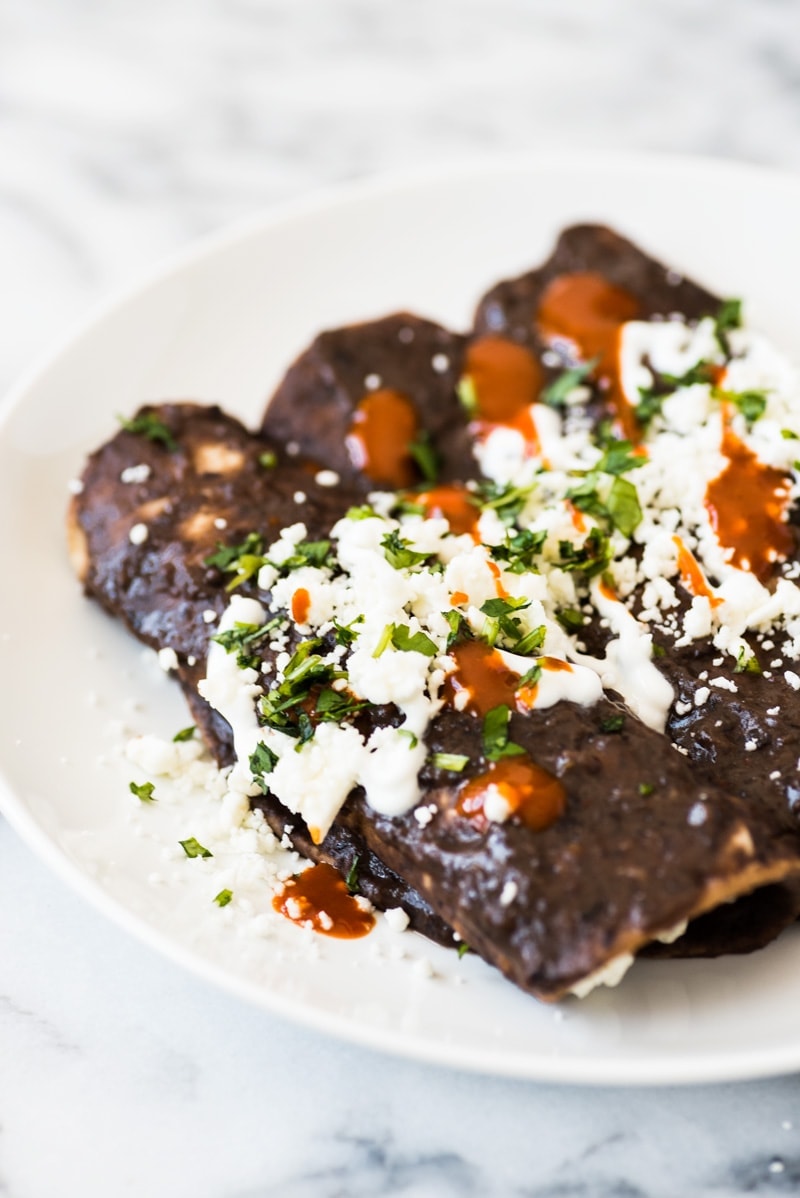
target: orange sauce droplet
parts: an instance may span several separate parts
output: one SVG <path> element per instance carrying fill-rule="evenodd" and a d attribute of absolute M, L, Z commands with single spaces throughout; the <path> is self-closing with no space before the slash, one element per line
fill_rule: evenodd
<path fill-rule="evenodd" d="M 467 603 L 469 600 L 469 595 L 462 591 L 456 591 L 452 593 L 450 601 L 451 606 L 458 606 Z"/>
<path fill-rule="evenodd" d="M 490 794 L 500 795 L 510 809 L 511 814 L 532 830 L 541 831 L 552 825 L 562 814 L 566 805 L 566 793 L 561 781 L 524 754 L 489 763 L 487 770 L 466 782 L 458 797 L 457 811 L 485 830 L 489 822 L 485 812 L 485 803 Z"/>
<path fill-rule="evenodd" d="M 488 561 L 487 564 L 489 569 L 495 580 L 497 597 L 502 598 L 508 598 L 508 592 L 503 585 L 501 579 L 501 568 L 493 561 Z"/>
<path fill-rule="evenodd" d="M 286 881 L 272 900 L 274 909 L 292 921 L 326 935 L 344 939 L 358 938 L 367 934 L 376 923 L 372 913 L 361 908 L 355 897 L 350 894 L 344 880 L 335 868 L 325 863 L 319 863 L 309 868 L 299 875 Z"/>
<path fill-rule="evenodd" d="M 602 596 L 608 600 L 618 602 L 618 597 L 611 585 L 603 578 L 599 581 L 598 588 Z"/>
<path fill-rule="evenodd" d="M 311 598 L 307 588 L 297 588 L 293 594 L 291 602 L 291 608 L 292 616 L 296 624 L 304 624 L 307 622 L 311 606 Z"/>
<path fill-rule="evenodd" d="M 542 335 L 549 340 L 565 339 L 573 345 L 583 360 L 599 359 L 593 374 L 608 384 L 606 400 L 613 412 L 620 432 L 626 439 L 636 443 L 641 433 L 634 409 L 627 399 L 620 382 L 619 357 L 622 324 L 639 317 L 641 304 L 631 293 L 610 283 L 600 275 L 592 272 L 578 272 L 556 276 L 544 290 L 537 315 L 537 322 Z"/>
<path fill-rule="evenodd" d="M 795 544 L 791 528 L 785 519 L 789 498 L 791 476 L 761 462 L 730 428 L 726 419 L 721 449 L 728 462 L 721 474 L 707 486 L 705 504 L 713 529 L 721 546 L 733 550 L 731 561 L 734 566 L 751 572 L 763 583 L 770 579 L 778 562 L 784 561 L 793 552 Z"/>
<path fill-rule="evenodd" d="M 573 526 L 578 533 L 585 533 L 587 529 L 587 523 L 583 513 L 574 504 L 567 500 L 567 506 L 569 511 Z"/>
<path fill-rule="evenodd" d="M 477 435 L 486 436 L 495 426 L 502 425 L 514 428 L 522 434 L 531 453 L 539 453 L 539 440 L 535 423 L 530 412 L 530 406 L 538 400 L 544 381 L 544 373 L 538 360 L 530 350 L 506 338 L 494 335 L 487 335 L 472 342 L 466 352 L 464 370 L 471 380 L 478 406 L 473 423 Z"/>
<path fill-rule="evenodd" d="M 466 691 L 468 698 L 463 709 L 484 717 L 495 707 L 503 705 L 515 708 L 519 676 L 506 665 L 500 653 L 482 641 L 470 640 L 454 646 L 450 653 L 456 663 L 456 670 L 447 677 L 444 687 L 445 700 L 458 707 L 455 696 Z"/>
<path fill-rule="evenodd" d="M 675 535 L 672 539 L 678 550 L 677 564 L 683 586 L 694 596 L 703 596 L 709 599 L 712 607 L 718 606 L 722 601 L 719 597 L 714 594 L 697 560 L 679 536 Z"/>
<path fill-rule="evenodd" d="M 468 533 L 479 542 L 478 524 L 481 514 L 480 508 L 475 502 L 471 492 L 464 485 L 452 484 L 437 487 L 408 497 L 423 508 L 426 516 L 447 519 L 452 533 L 458 535 Z"/>
<path fill-rule="evenodd" d="M 414 462 L 408 447 L 417 437 L 420 428 L 417 413 L 411 401 L 401 393 L 388 389 L 380 389 L 366 395 L 357 406 L 345 441 L 351 460 L 356 468 L 364 471 L 372 481 L 397 489 L 410 486 L 416 478 Z"/>

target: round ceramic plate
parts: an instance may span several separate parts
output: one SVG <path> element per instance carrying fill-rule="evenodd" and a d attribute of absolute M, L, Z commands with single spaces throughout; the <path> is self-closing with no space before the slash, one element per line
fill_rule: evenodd
<path fill-rule="evenodd" d="M 7 817 L 37 852 L 103 911 L 169 956 L 269 1010 L 375 1047 L 460 1067 L 570 1082 L 649 1083 L 752 1077 L 800 1068 L 800 938 L 791 931 L 768 949 L 746 958 L 699 962 L 638 962 L 619 988 L 551 1009 L 522 994 L 479 960 L 440 950 L 411 933 L 394 934 L 385 924 L 361 942 L 334 942 L 281 922 L 226 914 L 209 902 L 208 877 L 191 861 L 183 871 L 174 851 L 178 834 L 192 835 L 191 811 L 167 804 L 149 825 L 131 814 L 130 766 L 117 750 L 128 732 L 171 734 L 188 722 L 178 690 L 138 645 L 81 594 L 67 561 L 63 531 L 68 481 L 80 471 L 85 454 L 117 428 L 115 417 L 150 399 L 181 398 L 216 401 L 252 424 L 289 361 L 319 329 L 406 308 L 466 328 L 476 301 L 488 284 L 538 263 L 561 227 L 576 220 L 605 221 L 722 295 L 744 295 L 750 320 L 789 350 L 796 342 L 800 192 L 799 180 L 750 168 L 688 160 L 579 157 L 493 163 L 349 189 L 265 218 L 202 244 L 123 299 L 108 307 L 6 398 L 0 430 L 0 537 L 6 565 L 0 600 L 0 802 Z"/>

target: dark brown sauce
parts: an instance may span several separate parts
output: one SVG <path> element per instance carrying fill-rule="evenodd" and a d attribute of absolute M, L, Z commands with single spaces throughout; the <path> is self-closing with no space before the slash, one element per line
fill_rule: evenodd
<path fill-rule="evenodd" d="M 297 588 L 292 595 L 291 606 L 292 617 L 296 624 L 304 624 L 307 622 L 311 606 L 311 598 L 307 588 Z"/>
<path fill-rule="evenodd" d="M 536 453 L 539 449 L 539 441 L 535 424 L 530 413 L 530 406 L 538 401 L 544 382 L 544 375 L 540 363 L 529 349 L 503 337 L 487 335 L 472 342 L 468 348 L 465 360 L 465 373 L 471 381 L 477 406 L 473 423 L 478 436 L 485 436 L 494 426 L 503 425 L 515 428 L 522 434 L 531 452 Z"/>
<path fill-rule="evenodd" d="M 606 401 L 613 412 L 619 433 L 635 443 L 641 435 L 634 408 L 628 401 L 622 389 L 619 372 L 619 351 L 622 324 L 640 316 L 641 304 L 632 294 L 610 283 L 599 274 L 588 272 L 577 272 L 558 276 L 545 287 L 537 315 L 537 322 L 542 335 L 549 341 L 564 340 L 570 342 L 582 360 L 599 359 L 593 375 L 607 383 Z"/>
<path fill-rule="evenodd" d="M 471 492 L 460 483 L 440 486 L 408 497 L 411 501 L 422 506 L 427 517 L 438 517 L 447 519 L 452 533 L 458 535 L 468 533 L 479 542 L 478 524 L 481 512 Z"/>
<path fill-rule="evenodd" d="M 292 921 L 322 934 L 338 938 L 349 939 L 362 937 L 370 932 L 375 923 L 374 915 L 360 907 L 355 897 L 349 893 L 346 883 L 336 869 L 325 863 L 318 863 L 297 876 L 286 881 L 272 900 L 274 909 Z"/>
<path fill-rule="evenodd" d="M 418 438 L 419 422 L 415 407 L 405 395 L 389 389 L 380 389 L 366 395 L 356 407 L 346 440 L 347 449 L 354 466 L 366 473 L 373 482 L 399 490 L 412 485 L 416 477 L 415 463 L 408 447 Z"/>
<path fill-rule="evenodd" d="M 731 561 L 734 566 L 752 572 L 763 584 L 771 578 L 778 563 L 785 560 L 794 551 L 794 537 L 785 517 L 788 506 L 791 480 L 789 475 L 762 462 L 732 431 L 726 418 L 721 449 L 728 462 L 721 474 L 707 486 L 705 504 L 713 529 L 721 546 L 733 550 Z"/>
<path fill-rule="evenodd" d="M 489 822 L 485 814 L 485 804 L 490 793 L 499 794 L 510 808 L 511 814 L 532 830 L 541 831 L 552 825 L 563 813 L 566 803 L 566 793 L 559 779 L 534 762 L 525 754 L 490 763 L 484 772 L 469 780 L 460 792 L 457 804 L 458 812 L 484 829 Z"/>
<path fill-rule="evenodd" d="M 680 537 L 676 535 L 672 539 L 678 550 L 677 564 L 682 584 L 693 596 L 703 596 L 709 599 L 712 607 L 718 606 L 722 601 L 719 597 L 715 596 L 705 577 L 701 568 L 695 557 L 685 545 Z"/>

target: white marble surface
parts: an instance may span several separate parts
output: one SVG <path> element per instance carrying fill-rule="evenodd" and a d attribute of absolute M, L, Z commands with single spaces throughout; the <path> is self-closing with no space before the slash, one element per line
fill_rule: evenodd
<path fill-rule="evenodd" d="M 0 383 L 3 387 L 96 303 L 202 232 L 329 182 L 491 150 L 599 147 L 706 153 L 800 167 L 800 6 L 792 0 L 407 0 L 32 0 L 1 0 L 0 16 Z M 377 1195 L 655 1196 L 794 1192 L 800 1182 L 800 1081 L 796 1078 L 711 1088 L 641 1092 L 577 1090 L 472 1077 L 382 1057 L 305 1032 L 219 994 L 127 938 L 53 879 L 0 819 L 0 1195 L 9 1198 L 134 1195 L 150 1198 L 324 1198 Z"/>

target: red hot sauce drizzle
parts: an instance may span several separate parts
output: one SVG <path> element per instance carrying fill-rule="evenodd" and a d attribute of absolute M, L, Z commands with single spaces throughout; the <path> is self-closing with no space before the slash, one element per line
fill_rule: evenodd
<path fill-rule="evenodd" d="M 721 449 L 728 462 L 720 475 L 709 483 L 706 493 L 705 504 L 714 531 L 721 546 L 733 550 L 731 561 L 737 568 L 751 571 L 762 584 L 770 580 L 778 564 L 786 559 L 794 551 L 794 535 L 785 518 L 789 501 L 791 479 L 789 475 L 760 461 L 730 428 L 727 418 L 723 412 L 723 433 Z"/>
<path fill-rule="evenodd" d="M 722 601 L 719 597 L 714 595 L 713 591 L 708 583 L 698 562 L 679 536 L 675 535 L 672 539 L 678 551 L 677 563 L 681 581 L 686 590 L 696 597 L 703 596 L 708 599 L 712 608 L 718 606 Z"/>
<path fill-rule="evenodd" d="M 529 407 L 538 401 L 544 382 L 544 373 L 537 359 L 530 350 L 506 338 L 488 334 L 470 343 L 465 357 L 464 372 L 471 382 L 476 406 L 472 427 L 477 436 L 484 437 L 496 426 L 512 427 L 522 434 L 531 455 L 539 453 L 539 437 Z"/>
<path fill-rule="evenodd" d="M 452 533 L 457 535 L 469 533 L 477 543 L 480 539 L 478 528 L 481 511 L 470 491 L 461 484 L 448 484 L 407 496 L 410 502 L 420 505 L 423 509 L 426 517 L 437 517 L 447 519 Z"/>
<path fill-rule="evenodd" d="M 362 937 L 370 932 L 375 923 L 375 916 L 369 911 L 363 910 L 354 896 L 349 893 L 345 881 L 334 867 L 325 863 L 318 863 L 285 882 L 272 901 L 273 908 L 293 922 L 325 935 L 342 939 L 352 939 Z"/>
<path fill-rule="evenodd" d="M 605 401 L 612 410 L 619 433 L 635 444 L 640 438 L 640 429 L 634 408 L 629 402 L 622 388 L 620 377 L 619 356 L 622 326 L 641 315 L 641 304 L 631 293 L 610 283 L 600 275 L 592 272 L 577 272 L 557 276 L 547 285 L 542 295 L 537 315 L 537 323 L 542 336 L 549 341 L 567 340 L 573 346 L 582 360 L 599 359 L 593 373 L 595 377 L 606 384 Z"/>
<path fill-rule="evenodd" d="M 484 830 L 488 827 L 489 821 L 485 813 L 485 802 L 492 793 L 500 795 L 510 809 L 510 814 L 517 817 L 524 825 L 534 831 L 542 831 L 550 826 L 562 815 L 566 805 L 566 793 L 559 779 L 534 762 L 525 754 L 489 763 L 485 771 L 469 780 L 458 795 L 457 811 Z"/>
<path fill-rule="evenodd" d="M 566 794 L 559 780 L 524 754 L 489 763 L 484 771 L 467 782 L 459 794 L 456 810 L 484 830 L 489 822 L 484 811 L 485 800 L 492 793 L 499 793 L 515 816 L 529 828 L 538 832 L 549 826 L 562 814 L 566 803 Z M 445 682 L 445 700 L 454 705 L 455 696 L 466 691 L 468 698 L 463 709 L 484 718 L 494 707 L 504 705 L 511 709 L 528 710 L 535 700 L 535 687 L 519 687 L 520 677 L 506 666 L 500 653 L 482 641 L 465 641 L 451 650 L 457 668 Z M 557 659 L 541 658 L 537 662 L 545 669 L 571 669 L 570 665 Z"/>
<path fill-rule="evenodd" d="M 297 588 L 292 595 L 291 606 L 292 617 L 296 624 L 302 625 L 307 622 L 311 606 L 311 598 L 307 588 Z"/>
<path fill-rule="evenodd" d="M 396 489 L 401 489 L 411 486 L 417 477 L 415 466 L 409 447 L 418 438 L 419 422 L 416 410 L 410 399 L 401 393 L 390 389 L 380 389 L 369 393 L 356 406 L 345 442 L 351 461 L 356 468 L 364 471 L 373 482 Z"/>

